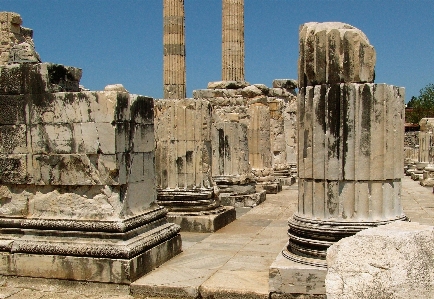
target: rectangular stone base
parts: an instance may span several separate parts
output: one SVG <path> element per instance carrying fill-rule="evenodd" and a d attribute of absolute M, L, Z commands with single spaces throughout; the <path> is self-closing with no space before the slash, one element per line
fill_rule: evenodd
<path fill-rule="evenodd" d="M 264 190 L 250 194 L 234 195 L 230 193 L 220 193 L 220 196 L 219 194 L 221 204 L 228 206 L 241 207 L 254 207 L 258 205 L 266 200 L 266 192 L 267 191 Z"/>
<path fill-rule="evenodd" d="M 326 298 L 325 279 L 327 272 L 327 268 L 316 267 L 297 263 L 286 258 L 280 253 L 270 267 L 269 274 L 269 284 L 270 298 L 275 299 L 298 298 L 306 298 L 324 299 Z"/>
<path fill-rule="evenodd" d="M 230 223 L 236 219 L 236 212 L 234 207 L 230 206 L 225 206 L 216 209 L 215 211 L 205 211 L 200 213 L 194 212 L 195 213 L 181 212 L 169 212 L 167 215 L 168 222 L 177 224 L 181 227 L 181 231 L 190 232 L 201 232 L 205 233 L 214 232 L 225 226 Z"/>
<path fill-rule="evenodd" d="M 122 284 L 128 284 L 154 269 L 181 252 L 182 244 L 181 237 L 179 234 L 130 259 L 117 259 L 74 256 L 34 254 L 18 253 L 0 252 L 0 275 L 24 276 L 43 278 L 49 278 L 113 283 Z"/>

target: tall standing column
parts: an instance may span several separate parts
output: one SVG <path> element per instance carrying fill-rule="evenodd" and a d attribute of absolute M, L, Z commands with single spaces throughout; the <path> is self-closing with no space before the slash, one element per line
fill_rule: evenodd
<path fill-rule="evenodd" d="M 300 34 L 299 82 L 300 92 L 298 98 L 298 122 L 299 134 L 298 139 L 299 195 L 298 210 L 289 221 L 289 243 L 285 253 L 289 259 L 320 265 L 326 263 L 318 260 L 325 259 L 327 248 L 340 239 L 354 234 L 361 230 L 394 221 L 406 219 L 401 206 L 401 184 L 403 160 L 404 118 L 404 89 L 386 84 L 374 84 L 375 51 L 364 34 L 359 30 L 347 24 L 337 23 L 308 23 L 301 26 Z"/>
<path fill-rule="evenodd" d="M 186 98 L 186 80 L 185 51 L 184 0 L 163 0 L 163 41 L 164 49 L 163 70 L 164 98 L 169 99 L 175 99 Z"/>
<path fill-rule="evenodd" d="M 244 74 L 244 0 L 223 0 L 222 25 L 222 80 L 227 81 L 245 81 Z"/>

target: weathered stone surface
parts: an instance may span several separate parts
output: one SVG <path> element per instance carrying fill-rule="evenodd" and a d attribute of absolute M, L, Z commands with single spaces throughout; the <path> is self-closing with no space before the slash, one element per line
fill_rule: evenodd
<path fill-rule="evenodd" d="M 128 92 L 122 84 L 113 84 L 105 86 L 104 91 L 111 91 L 124 92 Z"/>
<path fill-rule="evenodd" d="M 250 85 L 248 82 L 242 81 L 225 80 L 223 81 L 219 81 L 209 82 L 207 86 L 208 89 L 241 89 Z"/>
<path fill-rule="evenodd" d="M 343 239 L 329 248 L 327 254 L 328 272 L 326 278 L 326 291 L 328 299 L 352 298 L 432 298 L 434 294 L 434 227 L 411 222 L 397 222 L 360 232 L 354 236 Z"/>
<path fill-rule="evenodd" d="M 12 12 L 0 12 L 0 55 L 0 66 L 12 63 L 36 63 L 41 62 L 39 55 L 35 50 L 33 39 L 33 31 L 27 28 L 21 27 L 22 21 L 21 17 L 19 14 Z"/>
<path fill-rule="evenodd" d="M 402 173 L 403 149 L 403 130 L 397 129 L 403 127 L 404 99 L 404 89 L 384 84 L 352 84 L 319 85 L 312 87 L 301 88 L 299 99 L 299 183 L 299 203 L 298 212 L 289 221 L 290 251 L 325 258 L 325 249 L 335 241 L 366 228 L 405 218 L 402 211 L 400 194 Z M 312 235 L 321 242 L 309 241 Z M 315 243 L 315 248 L 306 248 Z"/>
<path fill-rule="evenodd" d="M 242 89 L 241 93 L 243 97 L 249 98 L 253 98 L 259 96 L 263 96 L 264 94 L 263 89 L 261 89 L 254 85 L 250 85 Z"/>
<path fill-rule="evenodd" d="M 332 22 L 318 23 L 312 22 L 303 24 L 299 30 L 300 46 L 299 67 L 299 87 L 303 87 L 323 84 L 346 83 L 373 83 L 375 76 L 374 70 L 376 59 L 376 54 L 374 48 L 369 42 L 365 34 L 360 30 L 350 25 L 337 22 Z"/>
<path fill-rule="evenodd" d="M 272 86 L 274 88 L 281 88 L 289 90 L 293 90 L 297 88 L 297 84 L 298 84 L 297 80 L 289 79 L 275 79 L 274 81 L 273 79 Z"/>
<path fill-rule="evenodd" d="M 65 66 L 57 64 L 45 63 L 38 63 L 36 64 L 15 64 L 0 66 L 0 95 L 38 94 L 57 92 L 75 92 L 79 91 L 79 84 L 82 74 L 82 70 L 78 68 Z"/>

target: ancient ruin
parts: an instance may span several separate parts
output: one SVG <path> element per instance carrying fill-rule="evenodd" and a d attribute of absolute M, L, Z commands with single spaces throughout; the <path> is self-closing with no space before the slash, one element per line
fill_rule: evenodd
<path fill-rule="evenodd" d="M 22 20 L 18 13 L 0 12 L 0 275 L 70 280 L 127 285 L 128 297 L 165 296 L 196 298 L 325 298 L 327 265 L 327 296 L 334 298 L 350 296 L 354 290 L 371 298 L 376 295 L 415 294 L 428 298 L 432 293 L 432 226 L 407 225 L 401 202 L 404 157 L 406 172 L 426 186 L 434 185 L 432 119 L 422 119 L 420 132 L 404 137 L 404 88 L 374 83 L 376 53 L 365 34 L 353 26 L 342 23 L 305 23 L 300 28 L 299 80 L 275 79 L 270 86 L 246 83 L 244 71 L 244 0 L 222 0 L 222 81 L 210 82 L 206 89 L 193 90 L 193 99 L 186 98 L 184 0 L 163 0 L 164 100 L 130 94 L 121 84 L 107 85 L 103 91 L 90 91 L 79 85 L 82 69 L 51 63 L 42 63 L 32 39 L 32 30 L 21 26 Z M 242 290 L 228 290 L 214 284 L 219 278 L 225 283 L 236 279 Z M 246 212 L 239 226 L 230 228 L 236 218 L 236 210 Z M 354 271 L 369 273 L 368 280 L 354 279 Z M 432 213 L 425 205 L 416 216 Z M 181 232 L 189 237 L 182 248 Z M 268 269 L 271 262 L 287 240 L 288 242 Z M 296 214 L 284 216 L 297 205 Z M 291 186 L 298 175 L 298 186 Z M 285 198 L 276 195 L 283 190 Z"/>
<path fill-rule="evenodd" d="M 163 0 L 163 45 L 164 49 L 163 70 L 163 93 L 165 99 L 181 99 L 186 97 L 186 67 L 185 63 L 186 55 L 185 51 L 184 0 Z"/>
<path fill-rule="evenodd" d="M 154 104 L 152 98 L 130 95 L 122 86 L 109 86 L 106 91 L 92 92 L 80 90 L 81 69 L 56 64 L 11 60 L 0 67 L 0 188 L 1 258 L 0 274 L 6 275 L 26 276 L 120 283 L 129 283 L 158 266 L 181 251 L 181 239 L 179 233 L 180 227 L 166 220 L 167 209 L 156 204 L 154 156 Z M 13 13 L 1 12 L 0 19 L 11 23 L 9 27 L 2 24 L 2 28 L 12 28 L 15 35 L 20 35 L 19 16 Z M 17 45 L 13 45 L 11 49 L 17 48 L 22 40 L 16 38 Z M 30 29 L 23 29 L 27 37 Z M 28 40 L 23 43 L 34 44 Z"/>

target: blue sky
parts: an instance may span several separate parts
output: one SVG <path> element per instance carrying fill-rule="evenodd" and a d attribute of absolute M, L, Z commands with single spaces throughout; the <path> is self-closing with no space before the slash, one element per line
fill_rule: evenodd
<path fill-rule="evenodd" d="M 298 28 L 302 23 L 314 21 L 318 22 L 337 21 L 348 23 L 360 29 L 366 34 L 377 53 L 376 82 L 406 87 L 406 101 L 419 94 L 419 90 L 430 83 L 434 83 L 434 1 L 426 0 L 245 0 L 245 68 L 246 80 L 251 83 L 263 83 L 270 87 L 274 78 L 297 78 Z M 63 64 L 83 68 L 81 84 L 92 90 L 101 90 L 108 84 L 121 83 L 132 93 L 147 95 L 156 98 L 162 98 L 162 66 L 163 62 L 162 29 L 162 0 L 0 0 L 0 11 L 13 11 L 22 15 L 24 27 L 33 28 L 36 48 L 43 61 Z M 193 89 L 206 88 L 208 82 L 221 80 L 221 0 L 185 0 L 187 71 L 187 96 L 191 97 Z"/>

